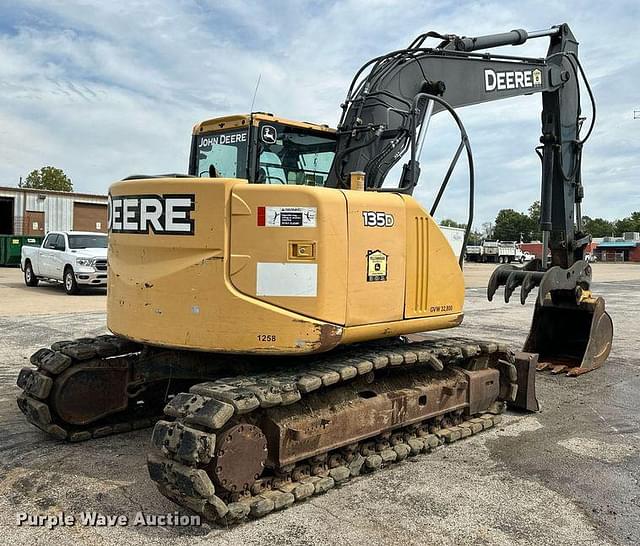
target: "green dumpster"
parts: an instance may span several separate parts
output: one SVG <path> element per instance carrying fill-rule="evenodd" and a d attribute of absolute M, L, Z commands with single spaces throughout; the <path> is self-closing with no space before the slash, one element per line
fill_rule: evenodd
<path fill-rule="evenodd" d="M 22 246 L 39 246 L 42 240 L 41 236 L 2 235 L 1 235 L 0 236 L 0 266 L 15 266 L 20 264 L 21 258 L 21 250 Z"/>

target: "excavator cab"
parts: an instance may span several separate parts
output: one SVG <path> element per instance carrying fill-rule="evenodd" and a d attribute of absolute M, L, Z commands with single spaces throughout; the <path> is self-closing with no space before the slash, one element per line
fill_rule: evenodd
<path fill-rule="evenodd" d="M 289 120 L 264 113 L 253 113 L 246 115 L 238 115 L 204 121 L 194 126 L 190 155 L 189 174 L 193 176 L 216 178 L 241 178 L 255 184 L 324 186 L 335 155 L 336 145 L 336 132 L 327 126 Z"/>

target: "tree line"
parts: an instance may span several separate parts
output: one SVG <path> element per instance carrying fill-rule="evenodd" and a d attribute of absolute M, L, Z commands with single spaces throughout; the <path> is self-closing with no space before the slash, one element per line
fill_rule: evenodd
<path fill-rule="evenodd" d="M 535 201 L 528 209 L 526 213 L 517 211 L 513 209 L 503 209 L 499 211 L 494 221 L 483 223 L 481 229 L 472 230 L 469 239 L 469 244 L 474 245 L 481 244 L 483 240 L 494 240 L 523 242 L 540 241 L 542 237 L 539 227 L 540 211 L 540 201 Z M 640 211 L 635 211 L 628 217 L 612 220 L 583 216 L 583 230 L 595 237 L 620 236 L 625 232 L 640 232 Z M 445 219 L 439 224 L 446 226 L 465 228 L 466 224 L 461 224 L 449 219 Z"/>

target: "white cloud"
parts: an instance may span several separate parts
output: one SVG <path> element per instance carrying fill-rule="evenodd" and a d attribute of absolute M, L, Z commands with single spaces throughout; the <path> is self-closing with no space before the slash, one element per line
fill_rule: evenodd
<path fill-rule="evenodd" d="M 640 108 L 637 97 L 639 60 L 634 48 L 620 46 L 620 37 L 635 35 L 638 8 L 633 1 L 610 4 L 605 11 L 595 2 L 545 4 L 542 10 L 539 2 L 407 2 L 352 0 L 341 2 L 161 0 L 141 0 L 127 2 L 22 0 L 0 8 L 0 185 L 14 184 L 31 170 L 50 163 L 63 168 L 81 191 L 105 192 L 111 182 L 133 172 L 185 171 L 192 124 L 199 120 L 248 110 L 259 73 L 262 80 L 254 108 L 304 120 L 336 124 L 340 104 L 355 71 L 368 59 L 408 44 L 416 35 L 427 30 L 472 35 L 522 28 L 532 30 L 567 21 L 581 42 L 581 56 L 599 102 L 599 123 L 584 152 L 585 212 L 593 216 L 623 216 L 640 206 L 640 175 L 638 171 L 640 121 L 632 121 L 633 108 Z M 500 208 L 526 209 L 539 195 L 539 163 L 532 149 L 538 144 L 540 97 L 527 97 L 460 110 L 473 146 L 477 172 L 477 224 L 493 217 Z M 429 204 L 458 138 L 451 123 L 442 116 L 434 120 L 422 164 L 423 180 L 416 195 Z M 466 216 L 466 184 L 462 162 L 438 213 L 462 221 Z M 505 47 L 503 53 L 543 57 L 547 46 L 542 39 L 519 48 Z"/>

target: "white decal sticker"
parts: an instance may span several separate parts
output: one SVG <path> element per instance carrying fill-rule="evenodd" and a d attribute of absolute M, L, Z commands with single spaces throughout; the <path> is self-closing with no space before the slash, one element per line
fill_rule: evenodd
<path fill-rule="evenodd" d="M 230 145 L 240 143 L 247 142 L 247 132 L 246 131 L 222 134 L 200 137 L 199 147 L 205 151 L 209 151 L 213 145 Z"/>
<path fill-rule="evenodd" d="M 369 227 L 393 227 L 395 221 L 393 215 L 389 213 L 376 211 L 362 211 L 364 226 Z"/>
<path fill-rule="evenodd" d="M 165 194 L 163 195 L 152 195 L 108 196 L 108 230 L 113 233 L 131 233 L 148 234 L 150 229 L 156 234 L 194 235 L 195 221 L 190 215 L 195 209 L 195 194 Z"/>
<path fill-rule="evenodd" d="M 256 296 L 317 297 L 317 264 L 279 263 L 257 263 L 257 277 Z"/>
<path fill-rule="evenodd" d="M 523 88 L 530 88 L 542 86 L 542 71 L 539 69 L 519 71 L 511 71 L 497 72 L 491 69 L 485 69 L 484 73 L 485 79 L 485 91 L 496 91 L 509 90 Z"/>
<path fill-rule="evenodd" d="M 261 129 L 261 137 L 262 141 L 268 144 L 275 144 L 277 141 L 277 130 L 272 126 L 268 125 L 264 125 Z"/>
<path fill-rule="evenodd" d="M 267 206 L 265 209 L 265 225 L 268 227 L 316 227 L 317 213 L 317 208 L 313 207 L 271 207 Z"/>

